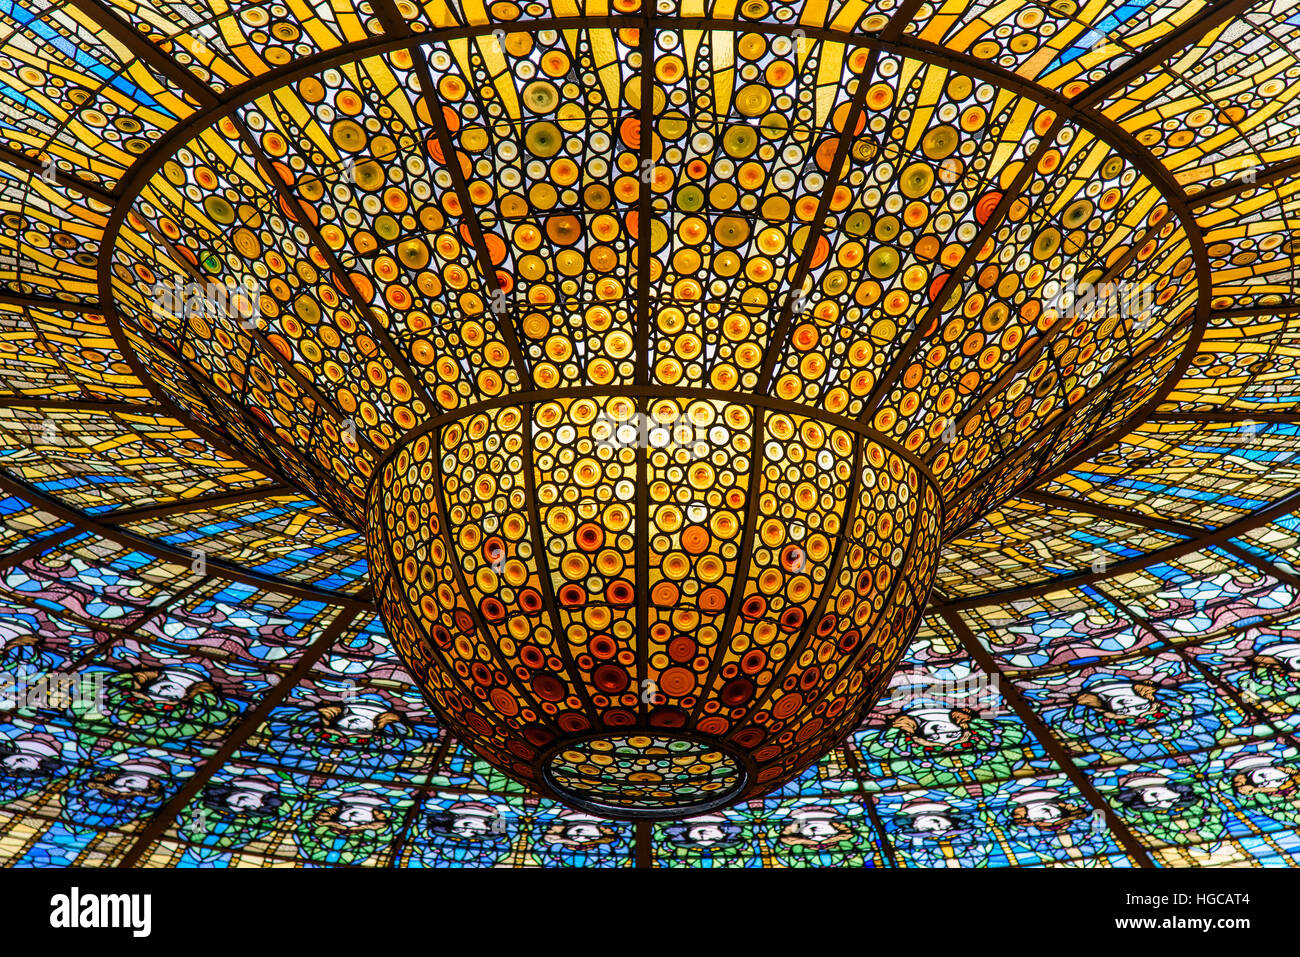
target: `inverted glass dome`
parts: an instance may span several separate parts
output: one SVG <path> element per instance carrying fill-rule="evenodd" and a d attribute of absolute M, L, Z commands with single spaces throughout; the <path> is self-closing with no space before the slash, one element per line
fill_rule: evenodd
<path fill-rule="evenodd" d="M 940 539 L 1123 422 L 1160 388 L 1192 344 L 1200 288 L 1185 230 L 1165 199 L 1156 164 L 1125 160 L 1122 132 L 997 84 L 998 76 L 906 56 L 881 41 L 805 37 L 740 18 L 707 31 L 675 25 L 559 31 L 521 16 L 511 29 L 400 50 L 297 79 L 218 119 L 163 162 L 125 215 L 112 259 L 117 320 L 145 367 L 184 373 L 159 385 L 250 453 L 297 477 L 365 530 L 382 613 L 434 706 L 482 755 L 515 777 L 586 807 L 543 756 L 593 738 L 615 746 L 629 729 L 733 752 L 734 775 L 698 784 L 689 765 L 671 765 L 654 788 L 628 781 L 609 811 L 677 816 L 771 789 L 826 752 L 879 696 L 930 588 Z"/>
<path fill-rule="evenodd" d="M 79 4 L 8 12 L 0 32 L 7 209 L 0 274 L 4 519 L 0 621 L 9 698 L 0 699 L 0 856 L 15 863 L 198 863 L 879 866 L 1293 862 L 1296 665 L 1294 273 L 1293 12 L 1285 6 L 1036 3 L 461 5 L 377 2 L 358 7 Z"/>

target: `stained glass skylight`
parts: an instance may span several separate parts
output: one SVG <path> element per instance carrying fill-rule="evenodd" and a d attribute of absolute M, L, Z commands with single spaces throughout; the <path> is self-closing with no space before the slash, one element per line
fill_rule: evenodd
<path fill-rule="evenodd" d="M 1296 4 L 1045 2 L 398 2 L 283 4 L 43 0 L 0 9 L 0 456 L 0 859 L 9 865 L 186 866 L 806 867 L 1295 865 L 1300 773 L 1300 502 L 1294 202 L 1300 174 Z"/>

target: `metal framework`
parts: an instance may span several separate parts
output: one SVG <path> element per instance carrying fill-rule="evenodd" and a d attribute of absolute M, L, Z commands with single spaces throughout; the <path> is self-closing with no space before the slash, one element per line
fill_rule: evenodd
<path fill-rule="evenodd" d="M 166 561 L 188 566 L 194 559 L 190 552 L 117 528 L 45 495 L 26 483 L 15 478 L 6 471 L 0 470 L 0 490 L 33 504 L 69 523 L 78 531 L 94 533 L 100 537 Z M 334 604 L 357 604 L 369 608 L 369 594 L 352 595 L 263 574 L 214 558 L 208 558 L 207 564 L 217 576 L 250 585 L 268 592 L 325 601 Z"/>
<path fill-rule="evenodd" d="M 221 767 L 233 756 L 276 706 L 280 704 L 353 622 L 362 611 L 357 605 L 348 603 L 341 606 L 335 620 L 305 649 L 299 654 L 293 668 L 246 713 L 238 726 L 230 732 L 220 746 L 185 783 L 183 787 L 157 812 L 119 863 L 120 868 L 134 867 L 148 848 L 158 840 L 191 800 Z"/>
<path fill-rule="evenodd" d="M 175 406 L 155 385 L 123 337 L 111 294 L 112 245 L 133 198 L 173 151 L 204 127 L 284 83 L 362 56 L 408 48 L 415 58 L 417 79 L 445 157 L 456 155 L 420 45 L 435 39 L 480 35 L 499 26 L 460 27 L 429 34 L 414 33 L 391 0 L 373 3 L 385 34 L 299 60 L 285 68 L 217 94 L 97 0 L 69 0 L 118 43 L 166 77 L 196 103 L 196 112 L 160 139 L 111 192 L 57 170 L 56 183 L 112 209 L 99 262 L 99 302 L 71 302 L 48 297 L 0 293 L 0 305 L 105 314 L 134 371 L 153 394 L 155 402 L 142 404 L 62 397 L 0 396 L 0 407 L 170 415 L 235 459 L 247 454 Z M 880 36 L 856 36 L 802 27 L 804 34 L 871 50 L 867 72 L 882 48 L 933 62 L 949 62 L 1037 98 L 1058 112 L 1054 124 L 958 265 L 873 393 L 855 429 L 855 461 L 861 461 L 865 424 L 913 356 L 923 330 L 1021 193 L 1028 175 L 1067 117 L 1114 135 L 1115 148 L 1159 177 L 1161 173 L 1129 136 L 1083 112 L 1248 9 L 1255 0 L 1233 0 L 1210 7 L 1071 100 L 1056 97 L 999 68 L 904 35 L 922 0 L 906 0 Z M 1300 507 L 1300 492 L 1221 528 L 1209 529 L 1043 492 L 1026 491 L 1020 497 L 1044 505 L 1161 531 L 1186 539 L 1176 545 L 1111 565 L 1106 572 L 1067 576 L 1007 590 L 938 603 L 934 607 L 984 672 L 1004 677 L 1002 689 L 1012 709 L 1094 808 L 1101 810 L 1116 840 L 1141 867 L 1153 866 L 1149 853 L 1117 816 L 965 623 L 958 611 L 1089 585 L 1120 574 L 1214 546 L 1276 578 L 1300 588 L 1300 577 L 1234 544 L 1233 539 Z M 261 589 L 328 602 L 339 609 L 333 623 L 300 654 L 292 670 L 250 710 L 217 750 L 142 830 L 119 866 L 138 866 L 186 806 L 362 613 L 374 610 L 368 598 L 295 583 L 213 560 L 214 574 Z M 279 475 L 258 489 L 201 496 L 157 506 L 126 509 L 92 517 L 51 498 L 2 471 L 0 489 L 38 506 L 68 525 L 0 557 L 0 567 L 11 568 L 90 533 L 160 558 L 189 564 L 188 552 L 121 530 L 121 525 L 202 509 L 296 493 L 294 485 Z M 1066 472 L 1140 421 L 1300 423 L 1300 413 L 1237 411 L 1155 412 L 1182 374 L 1211 313 L 1204 295 L 1193 321 L 1193 342 L 1159 394 L 1119 427 L 1073 455 L 1052 474 Z M 1202 287 L 1208 289 L 1208 262 L 1193 212 L 1300 171 L 1300 160 L 1264 167 L 1251 184 L 1230 182 L 1189 197 L 1179 188 L 1168 189 L 1172 208 L 1188 226 Z M 734 28 L 733 21 L 696 18 L 686 21 L 643 15 L 581 18 L 580 25 L 641 28 L 644 75 L 653 58 L 654 27 Z M 1281 730 L 1140 615 L 1112 595 L 1106 595 L 1131 621 L 1163 642 L 1230 700 L 1299 749 L 1300 741 Z M 488 294 L 502 289 L 457 163 L 447 165 Z M 801 289 L 851 140 L 842 136 L 806 245 L 792 274 L 791 288 Z M 638 393 L 648 402 L 645 338 L 650 310 L 648 283 L 640 282 L 637 295 Z M 778 350 L 790 326 L 796 304 L 788 299 L 775 321 L 762 366 L 759 393 L 772 378 Z M 528 403 L 529 365 L 508 321 L 500 323 L 521 391 L 503 401 Z M 358 312 L 370 313 L 344 268 L 303 215 L 297 220 L 326 257 Z M 387 337 L 380 346 L 433 409 L 425 383 Z M 303 209 L 244 130 L 244 141 L 290 208 Z M 651 867 L 650 824 L 642 820 L 635 829 L 635 866 Z M 863 789 L 860 794 L 890 862 L 898 863 L 873 800 Z M 41 172 L 44 162 L 0 147 L 0 161 L 32 173 Z M 127 625 L 133 632 L 195 590 L 196 582 Z M 1300 304 L 1225 310 L 1216 315 L 1294 315 Z M 640 229 L 647 235 L 655 197 L 644 183 L 638 208 Z M 756 495 L 746 521 L 741 563 L 748 563 L 755 522 Z M 1016 365 L 1030 362 L 1048 346 L 1056 329 L 1041 336 Z M 453 740 L 445 734 L 429 770 L 442 768 Z M 559 28 L 576 22 L 562 19 L 530 23 L 529 29 Z M 860 114 L 867 84 L 861 81 L 849 117 Z M 786 404 L 761 394 L 755 398 L 762 409 L 780 409 Z M 642 130 L 649 128 L 651 101 L 642 93 Z M 844 759 L 860 782 L 866 779 L 849 749 Z M 769 33 L 789 35 L 796 27 L 764 23 Z M 648 275 L 649 242 L 642 242 L 641 275 Z M 558 624 L 554 595 L 546 594 L 547 611 Z M 643 136 L 644 159 L 652 161 L 650 136 Z M 843 542 L 831 565 L 834 577 L 843 558 Z M 759 436 L 764 415 L 757 414 L 754 429 Z M 644 490 L 644 455 L 637 488 Z M 539 521 L 534 498 L 530 521 Z M 808 623 L 819 618 L 826 597 Z M 436 417 L 425 428 L 440 428 Z"/>
<path fill-rule="evenodd" d="M 1226 0 L 1215 5 L 1210 5 L 1159 41 L 1144 50 L 1121 68 L 1112 72 L 1104 79 L 1084 90 L 1072 101 L 1079 106 L 1089 106 L 1114 93 L 1150 71 L 1166 63 L 1183 49 L 1194 44 L 1213 30 L 1254 6 L 1258 0 Z"/>
<path fill-rule="evenodd" d="M 965 609 L 1008 603 L 1024 598 L 1067 590 L 1138 570 L 1150 565 L 1175 559 L 1181 556 L 1212 547 L 1220 546 L 1234 538 L 1300 509 L 1300 492 L 1294 492 L 1265 509 L 1181 543 L 1111 564 L 1106 571 L 1084 573 L 1056 578 L 1033 584 L 970 597 L 932 603 L 937 609 Z"/>
<path fill-rule="evenodd" d="M 1000 678 L 998 688 L 1003 697 L 1057 765 L 1070 779 L 1095 810 L 1102 812 L 1112 833 L 1118 842 L 1141 867 L 1154 867 L 1153 863 L 1144 847 L 1118 817 L 1109 803 L 1104 800 L 1086 775 L 1024 699 L 1012 680 L 1007 679 L 995 660 L 983 646 L 958 614 L 950 609 L 944 609 L 940 615 L 957 637 L 963 648 L 985 673 Z"/>

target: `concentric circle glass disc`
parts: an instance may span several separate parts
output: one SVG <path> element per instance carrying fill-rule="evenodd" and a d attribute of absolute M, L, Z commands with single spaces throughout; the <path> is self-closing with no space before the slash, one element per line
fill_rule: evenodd
<path fill-rule="evenodd" d="M 701 813 L 730 803 L 744 788 L 748 775 L 741 761 L 728 750 L 716 744 L 671 735 L 624 734 L 603 735 L 565 744 L 545 761 L 543 774 L 547 784 L 562 798 L 582 808 L 614 817 L 663 817 L 667 813 L 674 816 Z"/>

